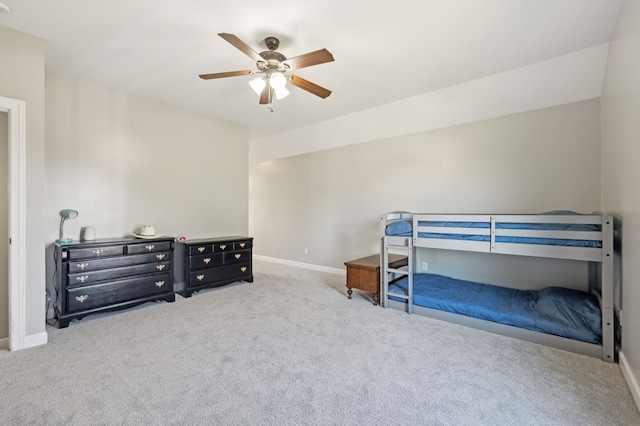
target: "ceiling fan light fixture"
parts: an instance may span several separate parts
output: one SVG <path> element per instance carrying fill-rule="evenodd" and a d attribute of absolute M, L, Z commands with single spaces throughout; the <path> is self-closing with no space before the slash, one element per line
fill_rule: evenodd
<path fill-rule="evenodd" d="M 269 76 L 271 86 L 274 90 L 276 99 L 279 100 L 286 98 L 290 93 L 286 88 L 287 79 L 283 72 L 274 72 Z"/>
<path fill-rule="evenodd" d="M 259 77 L 250 81 L 249 80 L 249 84 L 254 91 L 258 96 L 260 96 L 263 90 L 266 83 L 264 78 L 263 77 Z"/>
<path fill-rule="evenodd" d="M 280 72 L 274 72 L 270 77 L 270 82 L 271 86 L 275 89 L 280 88 L 284 88 L 286 84 L 287 80 L 285 76 Z"/>
<path fill-rule="evenodd" d="M 290 93 L 286 87 L 282 86 L 284 87 L 274 87 L 275 96 L 277 100 L 280 100 L 286 98 Z"/>

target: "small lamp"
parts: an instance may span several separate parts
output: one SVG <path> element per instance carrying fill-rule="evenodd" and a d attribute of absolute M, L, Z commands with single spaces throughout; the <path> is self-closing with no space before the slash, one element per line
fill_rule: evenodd
<path fill-rule="evenodd" d="M 70 209 L 65 209 L 60 211 L 61 218 L 59 232 L 59 239 L 55 241 L 62 243 L 71 243 L 73 240 L 70 238 L 63 238 L 63 229 L 64 223 L 67 218 L 73 219 L 78 216 L 78 211 Z"/>

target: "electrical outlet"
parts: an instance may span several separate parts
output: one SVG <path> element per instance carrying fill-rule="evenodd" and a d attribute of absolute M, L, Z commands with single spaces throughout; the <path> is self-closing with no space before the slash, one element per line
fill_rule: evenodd
<path fill-rule="evenodd" d="M 309 253 L 309 249 L 308 248 L 304 248 L 304 253 L 305 255 Z"/>
<path fill-rule="evenodd" d="M 428 263 L 426 262 L 422 262 L 422 271 L 427 271 L 428 269 Z"/>

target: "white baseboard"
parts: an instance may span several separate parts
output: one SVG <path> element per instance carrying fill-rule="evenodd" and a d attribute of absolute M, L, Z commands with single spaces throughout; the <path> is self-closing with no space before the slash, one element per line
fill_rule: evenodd
<path fill-rule="evenodd" d="M 625 379 L 631 392 L 635 402 L 640 410 L 640 387 L 638 381 L 629 367 L 627 360 L 622 351 L 619 351 L 619 365 Z"/>
<path fill-rule="evenodd" d="M 48 342 L 48 336 L 46 332 L 42 332 L 37 334 L 25 336 L 23 349 L 43 345 Z"/>
<path fill-rule="evenodd" d="M 332 268 L 311 264 L 282 259 L 275 258 L 253 254 L 253 258 L 255 259 L 281 264 L 303 268 L 318 271 L 331 273 L 336 274 L 345 275 L 345 269 Z"/>
<path fill-rule="evenodd" d="M 4 350 L 9 348 L 9 338 L 4 338 L 0 339 L 0 350 Z"/>

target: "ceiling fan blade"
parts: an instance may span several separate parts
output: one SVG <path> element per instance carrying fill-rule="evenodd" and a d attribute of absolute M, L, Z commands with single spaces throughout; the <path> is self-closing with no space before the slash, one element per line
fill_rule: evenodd
<path fill-rule="evenodd" d="M 260 98 L 259 104 L 270 104 L 273 98 L 273 89 L 270 84 L 269 80 L 267 79 L 265 83 L 265 85 L 261 93 Z"/>
<path fill-rule="evenodd" d="M 290 69 L 298 69 L 311 66 L 334 61 L 333 55 L 326 49 L 321 49 L 316 51 L 305 54 L 292 58 L 283 61 L 283 64 L 288 65 Z"/>
<path fill-rule="evenodd" d="M 292 75 L 289 81 L 291 84 L 309 92 L 324 99 L 328 97 L 332 93 L 331 91 L 320 86 L 307 80 L 295 75 Z"/>
<path fill-rule="evenodd" d="M 256 52 L 252 48 L 237 37 L 233 34 L 225 33 L 219 33 L 218 35 L 224 39 L 238 49 L 257 62 L 264 62 L 265 60 Z"/>
<path fill-rule="evenodd" d="M 248 70 L 243 70 L 241 71 L 235 71 L 216 73 L 207 74 L 203 74 L 199 75 L 199 77 L 205 80 L 221 78 L 239 76 L 252 74 L 252 71 Z"/>

